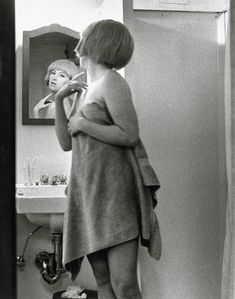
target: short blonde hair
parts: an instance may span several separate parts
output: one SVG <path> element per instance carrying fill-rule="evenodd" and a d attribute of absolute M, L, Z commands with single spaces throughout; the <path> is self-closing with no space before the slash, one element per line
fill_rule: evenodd
<path fill-rule="evenodd" d="M 60 70 L 62 71 L 71 79 L 80 72 L 79 71 L 78 67 L 70 60 L 66 59 L 61 59 L 53 62 L 49 65 L 45 79 L 46 85 L 48 85 L 49 81 L 50 73 L 54 70 Z"/>
<path fill-rule="evenodd" d="M 132 37 L 129 31 L 125 25 L 119 22 L 109 19 L 91 23 L 85 30 L 82 35 L 82 39 L 77 49 L 80 56 L 87 56 L 94 62 L 99 64 L 103 64 L 109 68 L 119 69 L 125 66 L 130 60 L 132 56 L 134 48 L 134 42 Z"/>

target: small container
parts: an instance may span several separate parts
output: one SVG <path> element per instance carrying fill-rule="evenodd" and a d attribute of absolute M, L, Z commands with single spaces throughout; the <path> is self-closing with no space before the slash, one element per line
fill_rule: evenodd
<path fill-rule="evenodd" d="M 52 176 L 52 177 L 50 181 L 50 184 L 53 185 L 57 185 L 61 182 L 60 181 L 59 175 L 56 175 Z"/>
<path fill-rule="evenodd" d="M 27 185 L 33 185 L 34 179 L 35 168 L 33 167 L 25 167 L 23 168 L 24 176 L 24 184 Z"/>
<path fill-rule="evenodd" d="M 63 174 L 59 175 L 59 178 L 60 184 L 65 185 L 67 184 L 67 176 L 68 175 Z"/>
<path fill-rule="evenodd" d="M 48 185 L 49 183 L 49 176 L 46 174 L 42 174 L 40 178 L 40 181 L 42 185 Z"/>

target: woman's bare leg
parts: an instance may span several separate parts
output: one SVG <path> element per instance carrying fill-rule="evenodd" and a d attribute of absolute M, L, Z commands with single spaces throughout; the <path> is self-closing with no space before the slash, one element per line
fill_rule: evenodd
<path fill-rule="evenodd" d="M 110 280 L 110 273 L 109 268 L 106 251 L 102 250 L 91 254 L 87 256 L 88 259 L 90 263 L 96 280 L 98 293 L 98 298 L 101 299 L 116 299 L 116 297 L 113 291 Z"/>
<path fill-rule="evenodd" d="M 108 262 L 111 280 L 112 287 L 117 298 L 118 299 L 140 299 L 142 298 L 139 287 L 137 277 L 137 267 L 138 245 L 138 239 L 134 239 L 129 241 L 107 249 Z"/>

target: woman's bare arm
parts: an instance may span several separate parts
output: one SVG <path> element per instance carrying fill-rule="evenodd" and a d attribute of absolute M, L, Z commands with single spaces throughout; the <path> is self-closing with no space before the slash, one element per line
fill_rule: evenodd
<path fill-rule="evenodd" d="M 78 130 L 79 130 L 95 138 L 104 142 L 116 145 L 125 146 L 134 146 L 138 140 L 139 137 L 138 132 L 138 127 L 137 116 L 133 104 L 131 96 L 130 88 L 126 82 L 120 75 L 115 73 L 112 73 L 104 79 L 103 86 L 103 93 L 106 104 L 115 125 L 101 125 L 88 120 L 84 118 L 80 118 L 78 121 Z"/>
<path fill-rule="evenodd" d="M 58 139 L 61 146 L 64 151 L 68 151 L 72 149 L 71 135 L 69 134 L 68 129 L 68 121 L 65 109 L 64 108 L 64 100 L 65 98 L 70 96 L 75 93 L 81 95 L 81 91 L 87 88 L 87 84 L 84 82 L 80 80 L 80 78 L 83 74 L 83 72 L 74 77 L 73 79 L 69 81 L 56 93 L 55 97 L 56 117 L 55 124 L 56 134 Z"/>
<path fill-rule="evenodd" d="M 64 151 L 70 151 L 72 148 L 71 141 L 71 137 L 68 131 L 67 125 L 68 123 L 67 117 L 65 112 L 63 103 L 63 99 L 60 95 L 56 95 L 55 97 L 55 101 L 56 113 L 55 124 L 56 134 L 61 147 Z"/>

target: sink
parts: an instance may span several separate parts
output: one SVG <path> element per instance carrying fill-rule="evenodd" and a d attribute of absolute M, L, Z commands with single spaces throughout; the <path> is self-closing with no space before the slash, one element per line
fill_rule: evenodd
<path fill-rule="evenodd" d="M 33 213 L 64 213 L 66 202 L 66 198 L 65 191 L 66 185 L 44 185 L 34 186 L 16 185 L 16 211 L 18 214 Z"/>
<path fill-rule="evenodd" d="M 66 205 L 66 198 L 65 191 L 66 185 L 38 185 L 28 186 L 17 184 L 16 187 L 16 210 L 17 214 L 24 214 L 29 221 L 35 224 L 50 228 L 51 231 L 54 232 L 62 231 L 63 227 L 63 223 L 64 213 Z"/>

